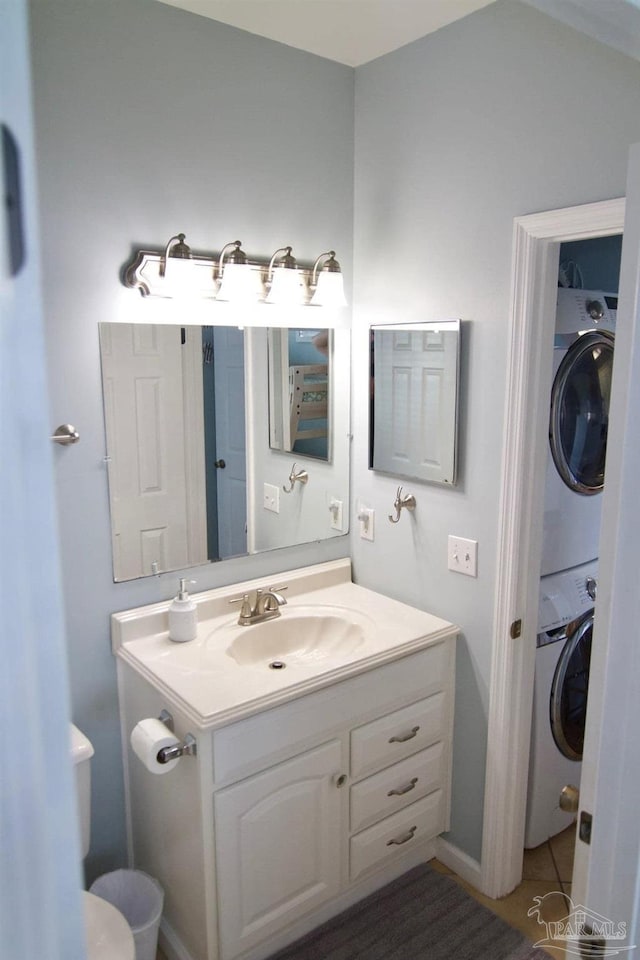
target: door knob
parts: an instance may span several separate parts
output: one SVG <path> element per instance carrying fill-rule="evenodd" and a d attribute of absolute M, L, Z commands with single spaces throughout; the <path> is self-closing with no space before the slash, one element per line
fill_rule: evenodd
<path fill-rule="evenodd" d="M 220 469 L 224 469 L 226 467 L 226 463 L 224 459 L 218 459 L 220 460 L 216 460 L 214 464 L 216 468 Z"/>
<path fill-rule="evenodd" d="M 561 791 L 559 797 L 559 805 L 562 810 L 566 812 L 573 813 L 577 812 L 579 807 L 579 790 L 576 786 L 568 784 L 564 786 Z"/>

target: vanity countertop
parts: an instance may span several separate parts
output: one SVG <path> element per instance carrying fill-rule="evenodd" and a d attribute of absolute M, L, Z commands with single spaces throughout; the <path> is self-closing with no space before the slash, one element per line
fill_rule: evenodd
<path fill-rule="evenodd" d="M 257 580 L 240 583 L 192 595 L 198 606 L 198 633 L 195 640 L 177 644 L 168 639 L 168 601 L 112 615 L 113 653 L 173 700 L 200 729 L 215 728 L 285 702 L 419 650 L 457 634 L 458 627 L 442 619 L 352 583 L 349 559 L 324 563 Z M 270 669 L 269 662 L 278 623 L 290 634 L 293 623 L 300 626 L 301 635 L 310 634 L 327 619 L 356 641 L 337 644 L 283 655 L 284 669 Z M 237 625 L 239 606 L 229 607 L 229 601 L 253 590 L 284 584 L 288 587 L 280 618 L 268 621 L 269 633 L 255 634 L 257 644 L 249 634 L 264 625 L 246 627 Z M 252 656 L 240 663 L 230 650 L 235 642 L 250 648 Z M 272 638 L 265 645 L 265 658 L 259 658 L 262 636 Z"/>

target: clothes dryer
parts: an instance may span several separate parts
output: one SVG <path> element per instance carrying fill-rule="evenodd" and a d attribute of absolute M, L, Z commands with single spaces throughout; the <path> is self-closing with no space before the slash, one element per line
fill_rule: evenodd
<path fill-rule="evenodd" d="M 617 307 L 617 295 L 561 287 L 558 292 L 549 429 L 549 449 L 545 490 L 543 549 L 541 576 L 572 568 L 598 557 L 602 492 L 603 487 Z"/>
<path fill-rule="evenodd" d="M 544 578 L 540 582 L 538 638 L 537 642 L 530 761 L 525 836 L 525 848 L 535 847 L 566 828 L 576 818 L 560 809 L 559 798 L 561 790 L 567 785 L 579 787 L 586 715 L 591 647 L 598 563 L 594 561 Z"/>

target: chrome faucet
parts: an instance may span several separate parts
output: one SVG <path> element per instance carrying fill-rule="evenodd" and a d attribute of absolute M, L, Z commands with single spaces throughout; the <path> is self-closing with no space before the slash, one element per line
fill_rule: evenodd
<path fill-rule="evenodd" d="M 286 590 L 288 586 L 278 586 L 265 590 L 258 588 L 253 595 L 247 593 L 240 597 L 231 599 L 228 603 L 242 603 L 238 620 L 238 625 L 247 626 L 273 619 L 281 615 L 280 607 L 287 603 L 286 598 L 282 595 L 282 591 Z"/>

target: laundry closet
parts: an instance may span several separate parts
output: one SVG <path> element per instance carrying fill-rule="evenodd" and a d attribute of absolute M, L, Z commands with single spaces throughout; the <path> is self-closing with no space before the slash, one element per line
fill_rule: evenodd
<path fill-rule="evenodd" d="M 560 250 L 556 322 L 552 363 L 552 386 L 548 409 L 549 438 L 545 485 L 544 522 L 536 649 L 534 699 L 525 836 L 525 848 L 537 848 L 565 830 L 575 819 L 580 782 L 587 702 L 592 631 L 597 597 L 599 542 L 609 409 L 617 314 L 617 297 L 622 237 L 618 235 L 562 244 Z"/>

